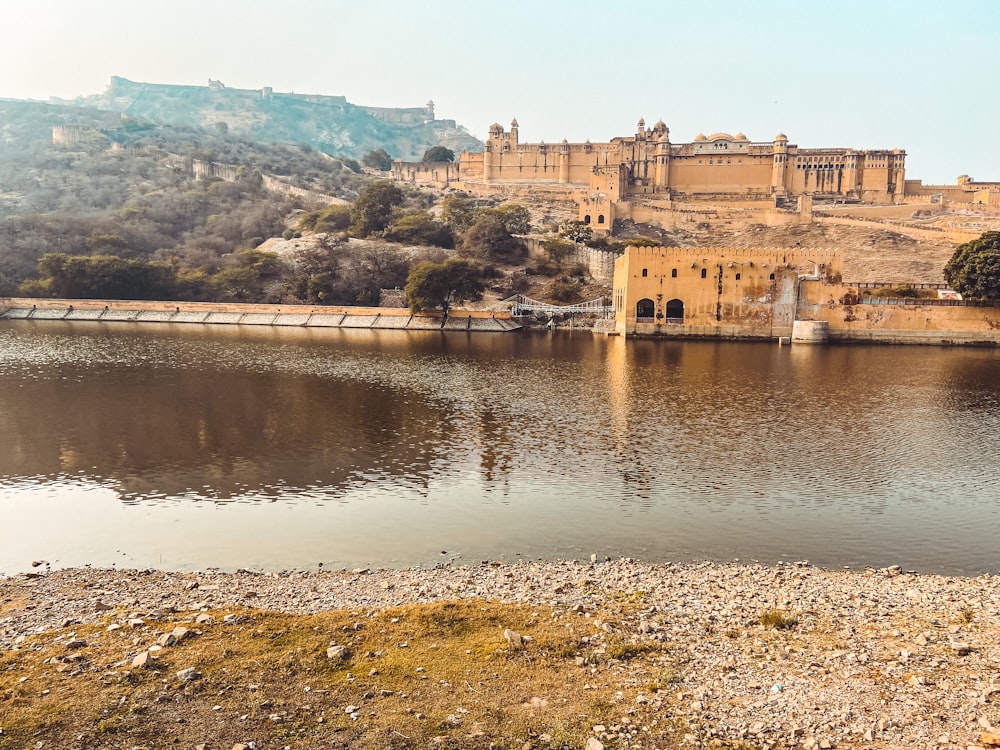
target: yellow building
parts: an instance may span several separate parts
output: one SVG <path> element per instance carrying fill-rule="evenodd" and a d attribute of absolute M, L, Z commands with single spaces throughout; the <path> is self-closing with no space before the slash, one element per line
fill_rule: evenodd
<path fill-rule="evenodd" d="M 752 249 L 628 247 L 615 263 L 613 301 L 616 331 L 625 336 L 644 335 L 772 338 L 791 335 L 802 283 L 808 280 L 840 281 L 840 258 L 835 250 L 756 248 Z"/>

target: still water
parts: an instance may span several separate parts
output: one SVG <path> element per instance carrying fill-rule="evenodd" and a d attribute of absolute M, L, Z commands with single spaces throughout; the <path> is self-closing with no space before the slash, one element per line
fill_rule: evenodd
<path fill-rule="evenodd" d="M 11 321 L 0 324 L 0 574 L 27 570 L 35 559 L 66 566 L 256 569 L 423 565 L 441 562 L 629 556 L 651 561 L 721 560 L 808 561 L 826 566 L 900 565 L 925 572 L 976 574 L 1000 569 L 1000 351 L 922 347 L 784 347 L 763 343 L 628 341 L 579 333 L 497 335 L 429 332 L 323 330 Z"/>

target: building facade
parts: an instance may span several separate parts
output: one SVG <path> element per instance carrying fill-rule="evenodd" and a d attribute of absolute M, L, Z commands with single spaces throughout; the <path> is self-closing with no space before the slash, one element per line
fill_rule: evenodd
<path fill-rule="evenodd" d="M 604 192 L 617 199 L 646 195 L 727 195 L 756 198 L 804 194 L 839 196 L 873 202 L 892 202 L 896 195 L 902 196 L 905 185 L 905 151 L 899 150 L 857 150 L 846 148 L 801 149 L 781 133 L 769 142 L 751 142 L 743 133 L 698 135 L 692 143 L 671 143 L 668 127 L 661 121 L 648 129 L 640 118 L 635 136 L 615 138 L 605 143 L 520 143 L 518 122 L 514 119 L 508 132 L 499 124 L 492 125 L 482 154 L 463 153 L 460 161 L 463 177 L 487 181 L 546 181 L 580 186 Z"/>
<path fill-rule="evenodd" d="M 616 261 L 613 286 L 613 306 L 616 332 L 628 336 L 643 335 L 775 338 L 791 334 L 802 284 L 806 280 L 840 282 L 841 266 L 838 252 L 826 249 L 628 247 Z"/>

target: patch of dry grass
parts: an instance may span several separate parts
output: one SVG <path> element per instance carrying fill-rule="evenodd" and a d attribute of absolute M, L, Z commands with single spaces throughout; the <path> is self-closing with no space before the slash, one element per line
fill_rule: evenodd
<path fill-rule="evenodd" d="M 798 623 L 798 617 L 791 613 L 784 610 L 776 609 L 769 609 L 761 614 L 759 619 L 761 623 L 765 628 L 782 630 L 793 629 Z"/>
<path fill-rule="evenodd" d="M 375 611 L 335 611 L 306 617 L 244 609 L 231 621 L 195 627 L 185 615 L 136 629 L 76 626 L 31 637 L 19 650 L 0 653 L 0 750 L 36 746 L 88 749 L 110 747 L 193 747 L 200 743 L 223 749 L 251 740 L 261 747 L 363 747 L 394 748 L 583 747 L 594 724 L 616 724 L 635 696 L 620 697 L 614 676 L 601 665 L 576 661 L 593 625 L 579 616 L 554 617 L 549 609 L 466 600 Z M 179 624 L 201 633 L 157 652 L 150 668 L 133 668 L 131 659 Z M 673 747 L 670 727 L 642 737 L 631 747 Z M 638 661 L 658 650 L 622 642 L 620 657 Z M 518 649 L 512 648 L 503 634 L 506 627 L 530 638 Z M 327 657 L 331 643 L 348 648 L 346 659 Z M 184 683 L 176 673 L 192 666 L 199 678 Z M 87 644 L 67 647 L 72 633 Z"/>

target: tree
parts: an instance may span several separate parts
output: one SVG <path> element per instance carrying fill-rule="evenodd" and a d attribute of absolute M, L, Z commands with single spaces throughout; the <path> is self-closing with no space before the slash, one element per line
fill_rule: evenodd
<path fill-rule="evenodd" d="M 975 240 L 959 245 L 944 269 L 944 277 L 949 285 L 964 296 L 979 299 L 1000 300 L 1000 231 L 988 231 Z"/>
<path fill-rule="evenodd" d="M 382 171 L 390 171 L 392 167 L 392 156 L 382 148 L 371 151 L 362 158 L 362 164 L 370 168 Z"/>
<path fill-rule="evenodd" d="M 466 193 L 456 192 L 445 197 L 441 204 L 441 220 L 459 232 L 464 231 L 474 223 L 482 208 L 475 198 Z"/>
<path fill-rule="evenodd" d="M 66 298 L 129 299 L 168 299 L 175 295 L 176 283 L 176 270 L 168 263 L 135 259 L 129 259 L 109 255 L 75 256 L 59 253 L 51 253 L 43 256 L 38 263 L 39 279 L 29 279 L 22 283 L 21 292 L 30 295 Z"/>
<path fill-rule="evenodd" d="M 515 203 L 506 203 L 492 210 L 501 220 L 509 233 L 514 234 L 527 234 L 530 230 L 530 213 L 527 208 Z"/>
<path fill-rule="evenodd" d="M 384 230 L 391 221 L 393 208 L 403 203 L 404 197 L 400 188 L 391 182 L 384 180 L 378 180 L 368 185 L 361 193 L 352 206 L 351 214 L 352 222 L 351 231 L 355 236 L 365 237 Z"/>
<path fill-rule="evenodd" d="M 455 157 L 454 152 L 450 149 L 443 146 L 435 146 L 425 151 L 422 160 L 424 162 L 453 162 Z"/>
<path fill-rule="evenodd" d="M 282 264 L 277 254 L 253 249 L 241 251 L 232 257 L 233 266 L 225 269 L 211 277 L 211 282 L 219 298 L 225 300 L 235 300 L 241 302 L 265 302 L 270 301 L 265 291 L 266 284 L 279 279 L 282 273 Z"/>
<path fill-rule="evenodd" d="M 394 220 L 390 229 L 385 232 L 386 238 L 395 242 L 428 245 L 449 248 L 454 247 L 454 238 L 450 228 L 433 219 L 429 212 L 419 209 L 414 209 L 404 213 Z"/>
<path fill-rule="evenodd" d="M 506 227 L 501 217 L 492 211 L 482 213 L 473 225 L 462 235 L 461 246 L 466 253 L 491 260 L 501 260 L 520 253 L 522 249 L 520 241 L 513 237 Z"/>
<path fill-rule="evenodd" d="M 560 235 L 573 242 L 580 243 L 585 243 L 593 238 L 593 231 L 585 222 L 576 220 L 566 222 L 560 226 L 559 231 Z"/>
<path fill-rule="evenodd" d="M 452 304 L 468 300 L 478 300 L 482 298 L 485 287 L 482 269 L 467 259 L 450 258 L 441 263 L 426 261 L 416 264 L 411 270 L 407 278 L 405 290 L 411 311 L 416 312 L 423 310 L 442 309 L 446 315 Z"/>

